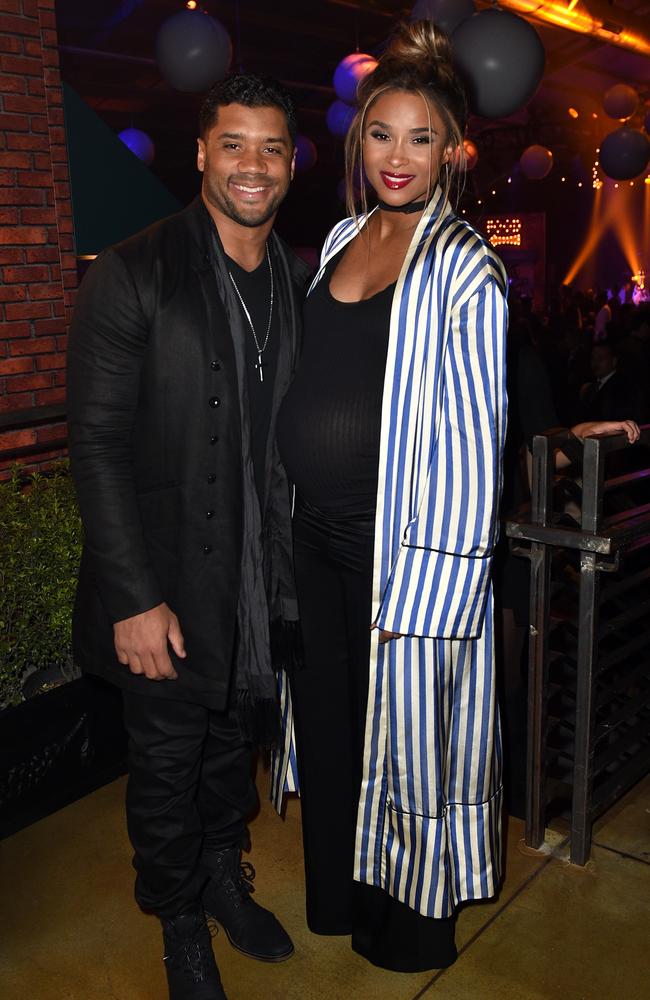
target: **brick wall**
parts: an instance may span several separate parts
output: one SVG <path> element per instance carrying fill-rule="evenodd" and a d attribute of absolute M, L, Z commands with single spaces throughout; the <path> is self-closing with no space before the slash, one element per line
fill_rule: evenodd
<path fill-rule="evenodd" d="M 41 451 L 22 460 L 28 465 L 40 465 L 62 453 L 60 448 L 52 450 L 52 445 L 66 435 L 61 419 L 52 421 L 52 408 L 65 403 L 65 353 L 66 333 L 77 282 L 73 240 L 73 227 L 54 6 L 56 0 L 0 0 L 0 478 L 11 464 L 2 458 L 3 449 L 42 447 Z M 42 416 L 39 426 L 25 427 L 40 412 Z"/>

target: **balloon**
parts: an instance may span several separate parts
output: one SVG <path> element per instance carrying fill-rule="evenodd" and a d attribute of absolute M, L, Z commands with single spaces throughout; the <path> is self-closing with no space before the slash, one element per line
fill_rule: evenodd
<path fill-rule="evenodd" d="M 466 167 L 468 171 L 474 169 L 478 160 L 478 150 L 476 144 L 470 139 L 466 138 L 463 143 L 466 157 Z"/>
<path fill-rule="evenodd" d="M 551 151 L 545 147 L 540 145 L 534 144 L 525 149 L 520 158 L 520 164 L 522 171 L 527 178 L 531 180 L 540 180 L 546 177 L 552 169 L 553 163 L 553 155 Z"/>
<path fill-rule="evenodd" d="M 339 100 L 337 100 L 330 105 L 327 112 L 326 119 L 327 127 L 332 134 L 339 136 L 345 136 L 355 115 L 355 109 Z"/>
<path fill-rule="evenodd" d="M 427 19 L 432 21 L 450 35 L 460 24 L 474 13 L 475 9 L 473 0 L 417 0 L 412 11 L 411 20 Z"/>
<path fill-rule="evenodd" d="M 644 171 L 650 160 L 650 139 L 639 130 L 624 126 L 607 135 L 600 145 L 599 160 L 601 168 L 607 176 L 615 180 L 632 180 Z"/>
<path fill-rule="evenodd" d="M 220 22 L 199 10 L 182 10 L 165 21 L 160 27 L 156 41 L 156 57 L 161 74 L 167 83 L 175 89 L 184 92 L 198 92 L 206 90 L 226 74 L 232 57 L 232 44 L 228 34 Z"/>
<path fill-rule="evenodd" d="M 304 135 L 298 135 L 296 138 L 296 171 L 300 173 L 311 169 L 315 164 L 317 160 L 317 149 L 313 141 Z"/>
<path fill-rule="evenodd" d="M 135 9 L 142 4 L 143 0 L 84 0 L 56 0 L 56 15 L 58 23 L 69 28 L 87 29 L 112 28 L 130 16 Z"/>
<path fill-rule="evenodd" d="M 122 130 L 119 134 L 119 138 L 130 150 L 137 157 L 148 166 L 152 164 L 155 154 L 155 146 L 149 135 L 143 131 L 136 128 L 129 128 Z"/>
<path fill-rule="evenodd" d="M 357 86 L 363 77 L 374 70 L 377 65 L 377 60 L 365 53 L 354 53 L 347 56 L 338 64 L 333 77 L 333 84 L 338 98 L 346 103 L 351 105 L 356 102 Z"/>
<path fill-rule="evenodd" d="M 342 177 L 338 182 L 336 190 L 339 201 L 345 204 L 347 199 L 346 178 Z M 359 204 L 361 199 L 361 186 L 355 182 L 354 187 L 354 199 L 356 204 Z"/>
<path fill-rule="evenodd" d="M 490 8 L 475 14 L 463 21 L 453 34 L 452 45 L 457 67 L 464 78 L 471 108 L 476 114 L 494 118 L 508 116 L 526 104 L 534 94 L 542 78 L 545 62 L 545 51 L 537 31 L 523 18 L 501 9 Z"/>
<path fill-rule="evenodd" d="M 629 85 L 620 83 L 613 86 L 606 91 L 603 98 L 603 107 L 607 115 L 612 118 L 619 119 L 627 119 L 633 115 L 638 105 L 639 97 L 637 91 Z"/>

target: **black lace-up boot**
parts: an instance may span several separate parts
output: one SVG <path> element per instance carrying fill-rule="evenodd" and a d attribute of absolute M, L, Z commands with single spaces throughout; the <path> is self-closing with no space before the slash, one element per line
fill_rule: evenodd
<path fill-rule="evenodd" d="M 294 948 L 291 939 L 273 914 L 252 900 L 254 869 L 250 863 L 241 863 L 241 851 L 236 847 L 218 852 L 210 851 L 209 858 L 211 876 L 203 893 L 203 904 L 207 917 L 216 921 L 223 927 L 230 942 L 236 949 L 249 957 L 268 962 L 280 962 L 293 955 Z"/>
<path fill-rule="evenodd" d="M 228 1000 L 223 990 L 219 973 L 213 954 L 210 934 L 203 912 L 199 909 L 181 914 L 171 920 L 162 920 L 165 951 L 164 959 L 169 987 L 169 1000 Z"/>

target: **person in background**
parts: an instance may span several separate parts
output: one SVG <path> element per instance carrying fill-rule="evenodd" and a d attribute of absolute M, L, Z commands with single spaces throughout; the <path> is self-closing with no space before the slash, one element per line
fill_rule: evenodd
<path fill-rule="evenodd" d="M 214 86 L 201 109 L 197 164 L 203 176 L 201 195 L 186 209 L 99 255 L 81 285 L 70 336 L 68 409 L 71 461 L 86 535 L 74 619 L 74 656 L 85 670 L 99 674 L 123 689 L 125 723 L 129 735 L 128 828 L 134 851 L 137 903 L 162 921 L 170 1000 L 218 1000 L 224 996 L 205 915 L 220 921 L 232 945 L 252 958 L 278 962 L 292 954 L 294 945 L 276 917 L 250 898 L 252 867 L 239 865 L 247 820 L 257 802 L 250 761 L 255 742 L 273 740 L 279 719 L 269 640 L 269 621 L 296 621 L 296 605 L 291 572 L 289 490 L 274 440 L 276 414 L 297 360 L 299 312 L 307 272 L 272 230 L 294 172 L 296 124 L 292 100 L 279 84 L 251 76 L 233 76 Z"/>
<path fill-rule="evenodd" d="M 280 450 L 297 492 L 294 531 L 295 567 L 306 662 L 291 678 L 305 855 L 308 924 L 314 933 L 352 935 L 352 948 L 376 965 L 402 972 L 448 966 L 455 960 L 454 915 L 461 902 L 493 896 L 501 878 L 501 745 L 495 697 L 490 566 L 496 535 L 506 411 L 505 383 L 506 275 L 490 244 L 454 213 L 449 196 L 462 167 L 466 101 L 452 65 L 449 39 L 428 20 L 399 27 L 374 72 L 363 79 L 347 143 L 348 192 L 362 170 L 378 199 L 377 209 L 357 215 L 350 196 L 350 216 L 327 237 L 319 271 L 305 307 L 303 352 L 298 372 L 282 407 L 278 425 Z"/>

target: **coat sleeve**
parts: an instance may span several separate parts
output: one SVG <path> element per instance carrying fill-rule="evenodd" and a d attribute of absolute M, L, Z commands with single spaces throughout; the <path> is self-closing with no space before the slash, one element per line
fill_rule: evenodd
<path fill-rule="evenodd" d="M 68 353 L 68 413 L 70 458 L 85 534 L 85 553 L 105 608 L 113 623 L 161 604 L 163 597 L 146 549 L 133 475 L 132 434 L 140 386 L 140 376 L 149 332 L 136 288 L 124 261 L 116 251 L 108 250 L 92 264 L 80 287 L 70 331 Z"/>
<path fill-rule="evenodd" d="M 438 427 L 424 489 L 414 519 L 405 527 L 403 540 L 383 594 L 377 621 L 379 627 L 402 634 L 453 639 L 475 638 L 481 634 L 489 587 L 492 551 L 498 534 L 498 515 L 507 406 L 504 367 L 507 309 L 502 282 L 490 275 L 479 288 L 452 306 Z"/>

